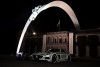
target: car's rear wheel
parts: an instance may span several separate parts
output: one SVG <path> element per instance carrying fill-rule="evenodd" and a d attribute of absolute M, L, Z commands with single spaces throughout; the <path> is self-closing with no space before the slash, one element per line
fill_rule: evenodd
<path fill-rule="evenodd" d="M 70 62 L 71 60 L 71 56 L 69 55 L 68 54 L 68 58 L 67 62 Z"/>
<path fill-rule="evenodd" d="M 52 63 L 56 63 L 57 61 L 57 57 L 58 56 L 54 55 L 52 57 Z"/>

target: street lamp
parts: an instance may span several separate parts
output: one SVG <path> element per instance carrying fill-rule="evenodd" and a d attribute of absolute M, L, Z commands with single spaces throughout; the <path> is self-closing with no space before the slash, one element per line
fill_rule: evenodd
<path fill-rule="evenodd" d="M 33 32 L 33 35 L 36 35 L 36 32 Z"/>

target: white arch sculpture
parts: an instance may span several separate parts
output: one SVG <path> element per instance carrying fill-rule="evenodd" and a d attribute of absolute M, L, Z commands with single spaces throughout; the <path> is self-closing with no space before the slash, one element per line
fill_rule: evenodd
<path fill-rule="evenodd" d="M 28 20 L 27 21 L 25 25 L 21 34 L 21 35 L 18 45 L 16 53 L 18 54 L 22 54 L 21 53 L 20 51 L 19 53 L 21 45 L 25 34 L 29 25 L 30 25 L 31 21 L 35 20 L 35 19 L 40 12 L 42 12 L 42 11 L 47 9 L 51 7 L 58 7 L 62 9 L 68 14 L 72 21 L 76 29 L 76 30 L 80 30 L 80 26 L 77 18 L 74 12 L 70 6 L 66 3 L 62 1 L 54 1 L 49 3 L 46 5 L 42 5 L 44 6 L 38 5 L 40 6 L 35 7 L 35 9 L 32 9 L 32 13 Z"/>

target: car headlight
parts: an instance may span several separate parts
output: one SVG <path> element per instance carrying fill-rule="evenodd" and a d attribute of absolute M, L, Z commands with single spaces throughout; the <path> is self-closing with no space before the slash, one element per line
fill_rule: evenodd
<path fill-rule="evenodd" d="M 50 57 L 50 55 L 45 55 L 46 57 Z"/>
<path fill-rule="evenodd" d="M 50 55 L 46 55 L 46 57 L 50 57 Z"/>

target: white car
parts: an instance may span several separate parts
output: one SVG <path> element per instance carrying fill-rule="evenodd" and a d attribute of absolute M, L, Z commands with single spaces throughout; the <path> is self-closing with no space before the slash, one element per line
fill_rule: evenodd
<path fill-rule="evenodd" d="M 62 49 L 49 49 L 48 51 L 44 53 L 41 52 L 37 53 L 33 53 L 31 56 L 33 61 L 34 60 L 42 60 L 55 63 L 57 62 L 64 61 L 71 61 L 71 56 L 69 52 Z"/>

